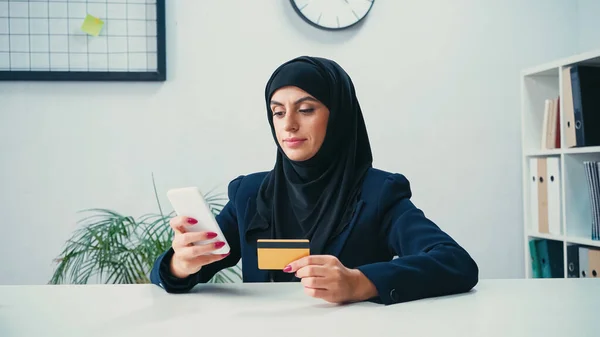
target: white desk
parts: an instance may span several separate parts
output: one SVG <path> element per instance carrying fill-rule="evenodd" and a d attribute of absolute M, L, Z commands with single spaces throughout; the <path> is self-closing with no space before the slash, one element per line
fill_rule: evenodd
<path fill-rule="evenodd" d="M 129 336 L 172 336 L 176 337 L 207 336 L 301 336 L 305 337 L 320 336 L 377 336 L 411 337 L 420 336 L 502 336 L 587 337 L 600 337 L 600 279 L 545 279 L 541 280 L 482 280 L 471 293 L 454 296 L 442 297 L 386 306 L 370 303 L 337 306 L 305 295 L 300 284 L 213 284 L 199 285 L 192 293 L 172 295 L 153 285 L 19 286 L 0 286 L 0 336 L 4 337 Z"/>

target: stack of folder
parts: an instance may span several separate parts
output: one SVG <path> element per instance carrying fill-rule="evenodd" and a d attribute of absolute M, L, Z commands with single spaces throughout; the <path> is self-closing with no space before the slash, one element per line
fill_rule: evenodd
<path fill-rule="evenodd" d="M 529 249 L 531 257 L 532 272 L 533 278 L 564 278 L 563 248 L 563 243 L 560 241 L 541 239 L 534 239 L 529 241 Z"/>
<path fill-rule="evenodd" d="M 541 145 L 541 149 L 553 149 L 560 148 L 560 98 L 553 99 L 545 99 L 542 130 Z"/>
<path fill-rule="evenodd" d="M 592 221 L 591 226 L 591 236 L 592 240 L 600 240 L 600 162 L 588 161 L 584 161 L 585 174 L 586 176 L 591 209 L 591 217 Z M 596 132 L 600 133 L 600 131 Z"/>
<path fill-rule="evenodd" d="M 576 245 L 567 245 L 567 278 L 596 278 L 600 277 L 600 249 Z"/>
<path fill-rule="evenodd" d="M 564 122 L 565 122 L 564 135 L 566 147 L 600 146 L 600 112 L 600 67 L 587 65 L 576 65 L 564 68 L 562 74 L 563 96 Z"/>
<path fill-rule="evenodd" d="M 557 157 L 537 157 L 535 158 L 530 158 L 529 164 L 530 176 L 529 182 L 530 186 L 530 211 L 531 230 L 535 232 L 548 234 L 561 235 L 561 219 L 562 215 L 561 208 L 561 186 L 560 159 Z"/>

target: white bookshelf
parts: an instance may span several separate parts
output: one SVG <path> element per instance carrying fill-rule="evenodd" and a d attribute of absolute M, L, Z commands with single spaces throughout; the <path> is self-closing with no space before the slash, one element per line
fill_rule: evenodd
<path fill-rule="evenodd" d="M 525 273 L 527 278 L 532 278 L 532 270 L 529 246 L 529 240 L 540 239 L 557 241 L 562 243 L 564 273 L 563 277 L 567 278 L 567 247 L 571 245 L 577 245 L 600 250 L 600 240 L 591 240 L 591 206 L 583 162 L 587 160 L 600 161 L 600 146 L 586 147 L 567 147 L 565 137 L 565 124 L 564 120 L 562 75 L 564 68 L 577 64 L 591 64 L 600 65 L 600 50 L 597 50 L 554 61 L 524 70 L 521 75 L 522 160 L 524 221 L 524 243 Z M 540 233 L 532 222 L 532 208 L 530 200 L 530 158 L 559 158 L 560 176 L 560 233 Z M 546 99 L 552 99 L 560 97 L 560 149 L 544 149 L 541 144 L 544 114 L 544 103 Z"/>

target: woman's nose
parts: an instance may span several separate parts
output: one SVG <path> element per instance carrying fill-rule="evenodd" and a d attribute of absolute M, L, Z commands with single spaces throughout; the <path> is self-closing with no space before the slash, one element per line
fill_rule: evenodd
<path fill-rule="evenodd" d="M 294 117 L 289 114 L 285 116 L 285 129 L 286 131 L 290 131 L 297 130 L 298 127 L 297 122 Z"/>

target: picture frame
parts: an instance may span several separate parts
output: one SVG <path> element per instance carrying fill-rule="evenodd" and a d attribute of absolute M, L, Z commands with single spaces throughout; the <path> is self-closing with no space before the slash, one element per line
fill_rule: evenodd
<path fill-rule="evenodd" d="M 13 1 L 0 3 L 0 80 L 5 81 L 167 81 L 166 53 L 166 0 L 139 0 L 134 2 L 125 0 L 67 0 L 61 1 L 33 0 Z M 85 21 L 91 18 L 92 26 L 85 26 Z"/>

